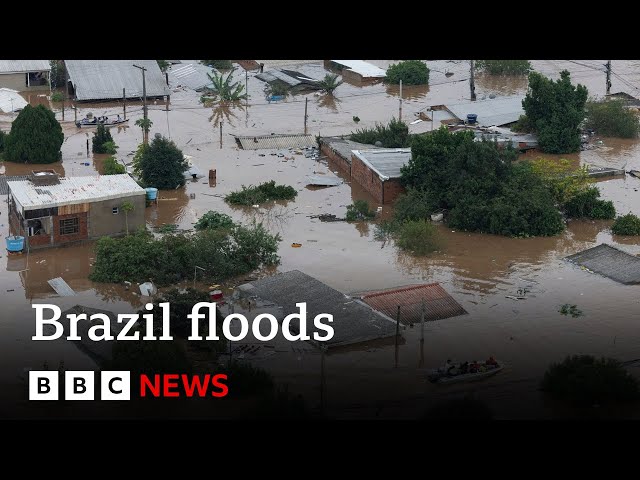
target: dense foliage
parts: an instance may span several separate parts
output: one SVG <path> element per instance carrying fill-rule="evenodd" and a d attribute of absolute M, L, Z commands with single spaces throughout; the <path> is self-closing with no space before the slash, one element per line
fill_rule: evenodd
<path fill-rule="evenodd" d="M 374 218 L 376 213 L 375 210 L 370 210 L 368 202 L 364 200 L 357 200 L 352 204 L 347 206 L 346 217 L 346 221 L 357 221 L 368 220 Z"/>
<path fill-rule="evenodd" d="M 4 131 L 0 130 L 0 153 L 4 151 L 5 142 L 7 135 Z"/>
<path fill-rule="evenodd" d="M 118 162 L 113 156 L 109 156 L 104 160 L 103 169 L 103 175 L 108 175 L 123 174 L 127 172 L 125 166 Z"/>
<path fill-rule="evenodd" d="M 591 101 L 586 104 L 586 108 L 587 118 L 585 127 L 596 131 L 598 135 L 625 138 L 637 138 L 640 132 L 640 119 L 637 113 L 628 108 L 626 108 L 623 101 L 618 99 L 602 101 Z"/>
<path fill-rule="evenodd" d="M 219 70 L 228 70 L 234 67 L 230 60 L 202 60 L 201 62 L 205 65 L 212 67 Z"/>
<path fill-rule="evenodd" d="M 547 392 L 559 399 L 565 400 L 575 404 L 589 405 L 638 400 L 640 396 L 640 388 L 637 380 L 625 370 L 621 363 L 613 359 L 597 359 L 590 355 L 569 356 L 562 362 L 558 364 L 552 364 L 545 373 L 541 386 L 542 390 Z"/>
<path fill-rule="evenodd" d="M 387 148 L 401 148 L 410 146 L 410 139 L 408 126 L 402 121 L 392 118 L 388 125 L 377 123 L 375 128 L 368 128 L 358 129 L 350 134 L 350 139 L 355 142 L 374 145 L 379 141 L 382 147 Z"/>
<path fill-rule="evenodd" d="M 408 189 L 408 196 L 400 200 L 399 220 L 427 219 L 430 213 L 444 211 L 449 227 L 470 231 L 477 231 L 512 236 L 531 236 L 554 235 L 563 230 L 564 225 L 548 188 L 528 163 L 512 164 L 517 154 L 509 147 L 501 149 L 492 141 L 475 142 L 472 131 L 451 133 L 443 127 L 432 134 L 414 137 L 412 144 L 412 157 L 408 164 L 402 168 L 402 182 Z"/>
<path fill-rule="evenodd" d="M 173 142 L 162 136 L 156 136 L 148 146 L 140 147 L 134 157 L 134 169 L 144 185 L 161 189 L 172 189 L 185 184 L 186 180 L 183 173 L 189 168 L 188 164 L 182 152 Z"/>
<path fill-rule="evenodd" d="M 205 93 L 212 95 L 216 99 L 223 101 L 237 101 L 246 98 L 245 85 L 240 82 L 233 82 L 233 76 L 234 70 L 231 70 L 226 76 L 221 73 L 219 74 L 214 72 L 213 75 L 207 73 L 212 85 L 206 89 Z"/>
<path fill-rule="evenodd" d="M 593 186 L 578 193 L 569 200 L 564 206 L 567 216 L 574 218 L 609 219 L 615 218 L 615 208 L 612 201 L 600 200 L 600 192 L 597 187 Z"/>
<path fill-rule="evenodd" d="M 157 63 L 161 71 L 161 72 L 165 73 L 169 67 L 170 65 L 168 61 L 166 60 L 157 60 Z"/>
<path fill-rule="evenodd" d="M 50 83 L 52 88 L 57 88 L 65 86 L 65 81 L 66 71 L 65 64 L 63 60 L 49 60 L 51 69 L 50 74 Z"/>
<path fill-rule="evenodd" d="M 340 77 L 336 74 L 328 74 L 322 79 L 318 83 L 322 92 L 332 95 L 334 90 L 339 86 L 343 84 L 344 80 L 338 78 Z"/>
<path fill-rule="evenodd" d="M 408 220 L 400 224 L 393 236 L 395 238 L 396 244 L 400 249 L 410 252 L 416 255 L 426 255 L 441 248 L 441 242 L 436 227 L 428 220 Z"/>
<path fill-rule="evenodd" d="M 574 167 L 570 161 L 565 159 L 556 160 L 552 159 L 539 158 L 531 162 L 533 172 L 538 175 L 549 189 L 554 199 L 557 204 L 564 204 L 577 194 L 586 190 L 593 181 L 588 175 L 588 168 L 586 165 L 579 167 Z"/>
<path fill-rule="evenodd" d="M 116 153 L 115 143 L 109 130 L 102 124 L 98 124 L 96 131 L 92 139 L 92 152 L 98 154 L 106 154 L 104 153 L 112 154 Z"/>
<path fill-rule="evenodd" d="M 399 84 L 401 79 L 403 84 L 404 85 L 424 85 L 429 83 L 429 76 L 430 70 L 424 62 L 420 60 L 408 60 L 391 65 L 386 72 L 385 82 L 392 84 Z"/>
<path fill-rule="evenodd" d="M 225 197 L 225 201 L 232 204 L 239 205 L 244 205 L 248 206 L 263 203 L 270 200 L 292 200 L 297 196 L 297 192 L 293 186 L 277 185 L 273 180 L 259 185 L 246 187 L 243 185 L 241 189 L 230 193 Z"/>
<path fill-rule="evenodd" d="M 529 60 L 476 60 L 475 65 L 478 70 L 494 75 L 526 75 L 533 69 Z"/>
<path fill-rule="evenodd" d="M 523 102 L 528 124 L 534 128 L 538 138 L 540 148 L 543 152 L 554 153 L 567 153 L 579 151 L 580 145 L 580 132 L 579 127 L 585 116 L 585 106 L 588 94 L 587 88 L 580 84 L 576 86 L 572 85 L 569 72 L 565 70 L 560 73 L 560 79 L 554 81 L 536 72 L 529 73 L 529 86 L 527 94 Z"/>
<path fill-rule="evenodd" d="M 234 227 L 234 223 L 231 217 L 225 214 L 213 211 L 209 211 L 203 215 L 194 226 L 195 230 L 216 229 L 230 229 Z"/>
<path fill-rule="evenodd" d="M 167 234 L 157 239 L 147 231 L 141 230 L 129 236 L 121 238 L 102 237 L 96 244 L 96 260 L 90 278 L 98 282 L 144 282 L 150 279 L 160 286 L 172 284 L 191 279 L 196 265 L 205 269 L 197 273 L 200 279 L 219 282 L 234 276 L 250 272 L 263 265 L 272 265 L 280 263 L 277 254 L 279 235 L 272 235 L 260 223 L 248 227 L 235 225 L 231 230 L 219 229 L 203 230 L 190 234 Z"/>
<path fill-rule="evenodd" d="M 61 147 L 64 140 L 62 129 L 53 112 L 42 105 L 35 107 L 27 104 L 12 123 L 10 133 L 4 140 L 4 159 L 13 162 L 40 164 L 52 163 L 61 160 Z"/>
<path fill-rule="evenodd" d="M 640 218 L 632 213 L 628 213 L 628 214 L 618 217 L 614 222 L 611 228 L 613 234 L 620 235 L 640 235 Z"/>

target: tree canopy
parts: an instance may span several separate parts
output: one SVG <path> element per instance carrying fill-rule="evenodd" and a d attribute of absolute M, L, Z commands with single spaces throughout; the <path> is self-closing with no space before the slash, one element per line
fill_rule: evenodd
<path fill-rule="evenodd" d="M 144 185 L 151 186 L 161 189 L 172 189 L 185 184 L 184 172 L 189 168 L 188 164 L 182 152 L 174 143 L 163 136 L 156 136 L 150 144 L 141 148 L 134 158 L 134 168 Z"/>
<path fill-rule="evenodd" d="M 595 130 L 599 135 L 624 138 L 637 138 L 640 132 L 640 118 L 636 112 L 626 108 L 623 101 L 618 99 L 602 101 L 589 101 L 586 106 L 587 118 L 585 127 Z"/>
<path fill-rule="evenodd" d="M 478 70 L 485 72 L 491 75 L 525 75 L 531 71 L 532 67 L 529 60 L 476 60 L 475 65 Z"/>
<path fill-rule="evenodd" d="M 536 72 L 529 73 L 529 88 L 523 104 L 527 119 L 526 123 L 533 128 L 537 134 L 540 148 L 543 152 L 552 153 L 569 153 L 578 151 L 580 147 L 580 135 L 579 126 L 585 117 L 585 106 L 588 95 L 587 87 L 579 84 L 575 87 L 571 82 L 569 72 L 565 70 L 560 73 L 560 79 L 554 81 Z"/>
<path fill-rule="evenodd" d="M 399 84 L 401 79 L 404 85 L 423 85 L 429 83 L 429 76 L 430 70 L 424 62 L 420 60 L 408 60 L 391 65 L 386 72 L 385 82 L 392 84 Z"/>
<path fill-rule="evenodd" d="M 4 157 L 7 161 L 38 164 L 52 163 L 61 160 L 61 146 L 64 140 L 62 129 L 53 112 L 42 105 L 35 107 L 27 104 L 13 122 L 10 133 L 5 140 L 5 148 Z"/>

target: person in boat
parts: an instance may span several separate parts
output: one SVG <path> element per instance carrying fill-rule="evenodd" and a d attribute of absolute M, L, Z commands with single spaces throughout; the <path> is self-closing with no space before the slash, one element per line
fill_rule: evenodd
<path fill-rule="evenodd" d="M 486 361 L 486 365 L 497 367 L 498 363 L 493 356 L 490 356 L 488 360 Z"/>

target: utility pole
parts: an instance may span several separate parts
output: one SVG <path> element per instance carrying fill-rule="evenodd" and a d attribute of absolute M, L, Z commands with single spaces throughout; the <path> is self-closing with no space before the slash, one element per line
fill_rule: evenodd
<path fill-rule="evenodd" d="M 308 99 L 309 98 L 305 97 L 305 104 L 304 123 L 304 133 L 306 136 L 307 132 L 307 113 L 308 103 Z"/>
<path fill-rule="evenodd" d="M 123 89 L 123 110 L 124 120 L 126 120 L 126 91 L 124 87 Z"/>
<path fill-rule="evenodd" d="M 403 120 L 402 119 L 402 80 L 400 80 L 399 85 L 399 121 Z"/>
<path fill-rule="evenodd" d="M 220 121 L 220 126 L 219 124 L 220 132 L 220 147 L 222 150 L 222 143 L 223 135 L 222 131 L 223 127 L 223 121 Z"/>
<path fill-rule="evenodd" d="M 608 60 L 605 66 L 606 66 L 606 94 L 608 95 L 610 94 L 611 82 L 610 77 L 611 79 L 611 60 Z"/>
<path fill-rule="evenodd" d="M 476 99 L 475 87 L 474 70 L 474 60 L 470 60 L 470 87 L 471 101 L 475 101 Z"/>
<path fill-rule="evenodd" d="M 133 65 L 134 67 L 139 69 L 142 71 L 143 87 L 143 110 L 145 123 L 144 134 L 144 143 L 148 145 L 148 129 L 147 125 L 148 115 L 147 107 L 146 86 L 146 82 L 145 73 L 147 69 L 144 67 Z"/>

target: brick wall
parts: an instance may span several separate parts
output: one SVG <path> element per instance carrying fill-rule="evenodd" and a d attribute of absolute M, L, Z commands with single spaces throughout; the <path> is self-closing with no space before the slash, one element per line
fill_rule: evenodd
<path fill-rule="evenodd" d="M 320 150 L 322 154 L 326 156 L 329 161 L 329 165 L 332 170 L 336 169 L 345 174 L 349 176 L 351 175 L 351 165 L 348 160 L 344 158 L 330 147 L 328 144 L 322 143 Z"/>
<path fill-rule="evenodd" d="M 363 187 L 366 191 L 372 195 L 375 200 L 379 203 L 383 203 L 383 183 L 379 177 L 378 174 L 373 171 L 356 156 L 352 154 L 351 169 L 351 174 L 352 180 L 354 180 Z"/>
<path fill-rule="evenodd" d="M 400 179 L 393 178 L 384 182 L 384 204 L 389 204 L 394 202 L 398 196 L 405 191 L 400 182 Z"/>
<path fill-rule="evenodd" d="M 53 217 L 53 229 L 54 245 L 83 240 L 88 239 L 87 218 L 87 212 L 81 213 L 65 215 L 61 215 Z M 60 221 L 67 219 L 73 218 L 78 216 L 79 220 L 79 232 L 74 234 L 60 235 Z"/>

